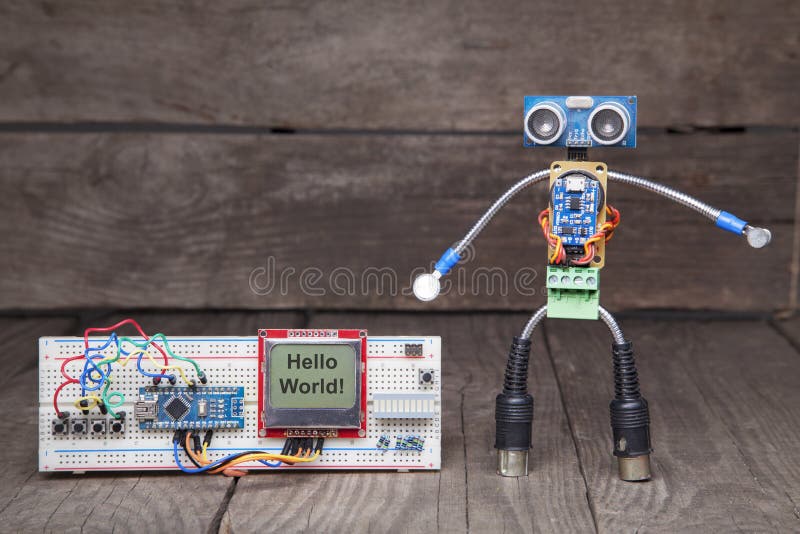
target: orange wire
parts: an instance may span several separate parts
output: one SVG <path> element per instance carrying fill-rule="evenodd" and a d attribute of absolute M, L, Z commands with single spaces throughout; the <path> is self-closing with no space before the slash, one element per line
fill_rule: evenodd
<path fill-rule="evenodd" d="M 585 264 L 591 262 L 595 255 L 595 245 L 593 244 L 603 240 L 607 242 L 611 239 L 615 230 L 620 223 L 621 217 L 620 212 L 612 206 L 607 205 L 606 210 L 607 220 L 603 223 L 598 231 L 584 242 L 584 256 L 577 260 L 571 260 L 575 264 Z M 550 264 L 559 264 L 565 261 L 566 254 L 561 237 L 550 232 L 549 208 L 541 211 L 538 216 L 538 220 L 545 238 L 553 251 L 548 259 Z"/>
<path fill-rule="evenodd" d="M 550 233 L 549 228 L 549 209 L 546 209 L 539 213 L 538 220 L 544 236 L 553 251 L 548 260 L 550 264 L 557 264 L 563 262 L 566 254 L 563 247 L 563 243 L 560 236 Z"/>

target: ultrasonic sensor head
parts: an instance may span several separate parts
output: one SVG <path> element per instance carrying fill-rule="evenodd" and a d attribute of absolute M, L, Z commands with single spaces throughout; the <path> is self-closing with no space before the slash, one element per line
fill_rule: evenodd
<path fill-rule="evenodd" d="M 531 108 L 526 115 L 524 128 L 528 137 L 537 144 L 542 145 L 552 144 L 561 136 L 566 126 L 566 116 L 562 108 L 551 102 L 543 102 Z"/>
<path fill-rule="evenodd" d="M 524 146 L 547 146 L 585 148 L 596 146 L 610 146 L 632 148 L 636 146 L 636 106 L 637 100 L 635 96 L 526 96 L 524 100 Z"/>
<path fill-rule="evenodd" d="M 593 140 L 597 143 L 603 145 L 613 145 L 619 143 L 626 135 L 628 131 L 630 123 L 630 119 L 627 111 L 621 106 L 615 103 L 606 102 L 594 108 L 589 117 L 589 132 Z"/>

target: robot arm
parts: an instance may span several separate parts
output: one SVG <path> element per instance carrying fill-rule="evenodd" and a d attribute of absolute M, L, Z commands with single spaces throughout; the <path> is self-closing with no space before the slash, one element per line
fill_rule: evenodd
<path fill-rule="evenodd" d="M 461 259 L 461 254 L 472 242 L 490 221 L 499 210 L 521 191 L 534 184 L 544 181 L 549 178 L 550 169 L 545 169 L 536 172 L 520 180 L 495 201 L 484 214 L 471 228 L 455 247 L 447 249 L 436 263 L 433 272 L 419 275 L 415 280 L 413 286 L 413 292 L 418 299 L 424 301 L 431 301 L 437 297 L 441 289 L 440 278 L 448 273 Z"/>
<path fill-rule="evenodd" d="M 771 240 L 771 232 L 767 229 L 753 226 L 732 214 L 713 207 L 693 197 L 662 184 L 639 177 L 614 171 L 608 171 L 608 180 L 637 187 L 658 194 L 695 211 L 715 222 L 716 225 L 722 229 L 736 234 L 745 236 L 750 246 L 754 248 L 761 248 L 769 244 Z"/>

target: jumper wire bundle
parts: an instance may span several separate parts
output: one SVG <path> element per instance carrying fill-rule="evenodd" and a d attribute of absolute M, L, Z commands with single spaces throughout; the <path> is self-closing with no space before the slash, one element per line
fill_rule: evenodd
<path fill-rule="evenodd" d="M 70 384 L 78 384 L 81 389 L 81 396 L 74 401 L 75 408 L 85 413 L 96 407 L 118 420 L 123 414 L 114 411 L 125 403 L 125 397 L 121 392 L 110 390 L 113 380 L 113 363 L 125 367 L 132 358 L 136 360 L 137 370 L 144 376 L 151 378 L 156 386 L 163 378 L 175 385 L 178 375 L 188 387 L 195 386 L 196 382 L 188 377 L 182 366 L 170 364 L 170 358 L 186 362 L 194 368 L 198 380 L 205 385 L 208 379 L 198 364 L 192 359 L 175 354 L 171 349 L 166 336 L 160 333 L 149 338 L 134 319 L 125 319 L 111 326 L 99 328 L 87 328 L 84 333 L 84 350 L 83 354 L 65 359 L 61 364 L 60 371 L 65 380 L 56 389 L 53 396 L 53 404 L 58 418 L 68 418 L 68 413 L 59 409 L 58 399 L 63 389 Z M 126 325 L 132 325 L 144 341 L 139 342 L 129 337 L 119 337 L 115 330 Z M 83 360 L 84 366 L 78 379 L 67 373 L 66 368 L 69 362 Z M 111 332 L 107 340 L 98 347 L 90 347 L 89 334 Z M 141 367 L 144 358 L 161 371 L 154 373 Z M 156 349 L 163 357 L 163 364 L 159 363 L 147 349 L 151 347 Z M 111 346 L 113 351 L 113 356 L 105 356 L 104 351 Z"/>
<path fill-rule="evenodd" d="M 284 464 L 290 465 L 313 462 L 321 455 L 325 438 L 316 438 L 316 444 L 313 438 L 288 438 L 279 454 L 265 451 L 254 450 L 237 453 L 212 461 L 208 457 L 208 450 L 213 434 L 212 430 L 207 430 L 201 444 L 199 433 L 195 434 L 190 430 L 176 430 L 173 436 L 173 454 L 176 465 L 185 473 L 194 474 L 200 473 L 217 474 L 221 473 L 230 476 L 245 476 L 246 471 L 230 469 L 238 465 L 249 462 L 257 462 L 272 468 L 277 468 Z M 179 451 L 181 447 L 196 468 L 186 467 L 181 461 Z"/>
<path fill-rule="evenodd" d="M 598 231 L 584 242 L 584 255 L 580 258 L 571 260 L 570 263 L 574 265 L 587 265 L 591 263 L 595 257 L 596 243 L 601 241 L 608 242 L 612 237 L 614 232 L 621 220 L 619 211 L 611 206 L 606 206 L 606 212 L 607 218 Z M 550 227 L 550 213 L 549 208 L 541 211 L 538 217 L 538 222 L 548 243 L 552 251 L 548 259 L 551 265 L 562 265 L 566 263 L 566 252 L 561 237 L 551 232 Z"/>

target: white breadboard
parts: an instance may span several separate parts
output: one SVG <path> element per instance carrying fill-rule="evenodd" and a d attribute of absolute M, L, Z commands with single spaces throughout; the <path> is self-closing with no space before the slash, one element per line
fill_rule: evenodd
<path fill-rule="evenodd" d="M 271 468 L 257 463 L 241 465 L 250 469 L 267 469 L 275 471 L 287 469 L 386 470 L 439 470 L 441 460 L 441 343 L 439 337 L 369 337 L 367 347 L 367 435 L 364 439 L 326 438 L 323 454 L 313 463 Z M 42 337 L 39 341 L 39 470 L 69 472 L 143 470 L 177 470 L 173 457 L 172 430 L 141 430 L 133 415 L 133 403 L 138 397 L 138 387 L 153 384 L 137 371 L 133 362 L 125 367 L 115 365 L 113 388 L 125 395 L 125 404 L 119 408 L 127 413 L 124 433 L 95 436 L 90 434 L 53 435 L 51 423 L 55 416 L 52 400 L 55 389 L 63 382 L 60 367 L 64 359 L 83 354 L 83 338 Z M 279 452 L 283 446 L 284 438 L 258 438 L 258 337 L 169 337 L 170 346 L 175 353 L 194 359 L 202 366 L 209 378 L 208 386 L 245 386 L 245 428 L 216 430 L 208 457 L 215 459 L 237 452 L 254 449 Z M 373 416 L 375 393 L 426 393 L 435 395 L 435 417 L 424 419 L 379 419 Z M 79 385 L 73 383 L 64 389 L 59 400 L 60 409 L 79 414 L 73 403 L 80 393 Z M 396 437 L 414 435 L 424 439 L 423 451 L 397 450 Z M 423 357 L 405 356 L 405 343 L 423 344 Z M 434 369 L 432 385 L 420 385 L 419 369 Z M 79 360 L 67 364 L 67 372 L 72 376 L 78 377 L 84 364 Z M 377 443 L 382 434 L 391 438 L 391 446 L 386 451 L 378 450 Z M 89 346 L 100 347 L 108 338 L 92 337 Z M 95 408 L 86 418 L 109 419 Z M 157 372 L 150 364 L 142 364 L 145 370 Z M 113 355 L 110 347 L 106 355 Z"/>

